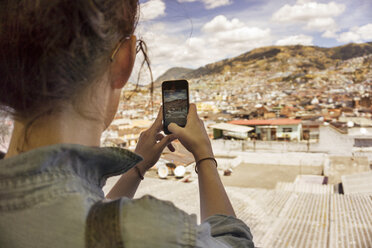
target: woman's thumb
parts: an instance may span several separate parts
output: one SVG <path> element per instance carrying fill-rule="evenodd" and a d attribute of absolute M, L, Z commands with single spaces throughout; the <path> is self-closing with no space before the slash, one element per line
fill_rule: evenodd
<path fill-rule="evenodd" d="M 168 126 L 168 130 L 172 133 L 176 135 L 180 134 L 181 131 L 182 133 L 182 127 L 179 126 L 175 123 L 170 123 Z"/>

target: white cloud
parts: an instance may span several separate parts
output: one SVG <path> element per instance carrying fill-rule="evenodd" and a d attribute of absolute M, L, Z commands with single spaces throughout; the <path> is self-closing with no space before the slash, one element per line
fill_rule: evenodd
<path fill-rule="evenodd" d="M 216 8 L 218 7 L 232 4 L 232 1 L 230 0 L 203 0 L 204 3 L 207 9 L 211 9 Z"/>
<path fill-rule="evenodd" d="M 150 0 L 148 1 L 140 4 L 140 15 L 142 20 L 151 20 L 165 15 L 165 11 L 166 7 L 165 3 L 161 0 Z"/>
<path fill-rule="evenodd" d="M 350 31 L 349 32 L 345 32 L 341 33 L 337 39 L 340 42 L 348 43 L 349 42 L 361 42 L 360 37 L 357 33 Z"/>
<path fill-rule="evenodd" d="M 334 2 L 330 2 L 326 4 L 309 1 L 300 0 L 296 2 L 296 4 L 292 6 L 287 4 L 274 13 L 273 20 L 283 22 L 287 22 L 300 21 L 307 22 L 319 18 L 325 18 L 334 17 L 338 16 L 344 12 L 346 8 L 344 4 L 338 4 Z"/>
<path fill-rule="evenodd" d="M 280 46 L 293 45 L 313 45 L 313 37 L 301 34 L 299 35 L 289 36 L 289 37 L 279 40 L 276 43 L 276 45 Z"/>
<path fill-rule="evenodd" d="M 340 42 L 346 42 L 344 43 L 351 42 L 355 42 L 359 43 L 361 42 L 372 41 L 372 23 L 370 23 L 360 27 L 355 27 L 351 28 L 348 32 L 344 32 L 340 34 L 339 35 L 337 39 Z"/>
<path fill-rule="evenodd" d="M 215 32 L 226 31 L 238 28 L 240 28 L 244 27 L 244 23 L 235 18 L 230 21 L 223 15 L 218 15 L 220 16 L 217 16 L 209 22 L 204 25 L 202 29 L 206 32 L 212 33 Z"/>
<path fill-rule="evenodd" d="M 233 1 L 231 0 L 176 0 L 181 3 L 184 2 L 194 2 L 199 1 L 203 2 L 207 10 L 208 9 L 212 9 L 223 6 L 229 5 L 233 3 Z"/>
<path fill-rule="evenodd" d="M 365 25 L 357 29 L 357 33 L 361 36 L 362 40 L 367 41 L 372 41 L 372 23 Z"/>
<path fill-rule="evenodd" d="M 333 29 L 336 25 L 336 24 L 333 18 L 328 17 L 326 18 L 315 18 L 310 20 L 307 24 L 307 29 L 313 30 L 326 31 L 332 28 Z"/>
<path fill-rule="evenodd" d="M 235 56 L 248 51 L 254 48 L 270 45 L 272 44 L 271 30 L 254 27 L 249 26 L 237 19 L 228 19 L 224 16 L 217 16 L 203 26 L 200 35 L 189 37 L 178 34 L 170 33 L 171 28 L 167 25 L 156 25 L 148 26 L 143 32 L 143 37 L 149 47 L 149 54 L 152 61 L 152 67 L 155 78 L 157 77 L 167 69 L 177 66 L 195 68 L 224 59 L 228 57 Z"/>
<path fill-rule="evenodd" d="M 312 19 L 307 23 L 306 28 L 306 29 L 311 30 L 320 31 L 318 32 L 323 32 L 322 37 L 329 38 L 333 38 L 337 37 L 336 31 L 337 33 L 339 30 L 338 26 L 334 20 L 333 18 L 329 17 L 325 18 L 318 18 Z"/>
<path fill-rule="evenodd" d="M 262 29 L 255 27 L 244 27 L 236 29 L 230 30 L 223 32 L 219 32 L 215 34 L 215 38 L 216 38 L 222 43 L 239 43 L 243 42 L 259 40 L 264 39 L 270 36 L 270 29 Z"/>
<path fill-rule="evenodd" d="M 322 35 L 322 37 L 329 38 L 336 38 L 337 36 L 336 32 L 337 30 L 330 29 L 330 30 L 325 31 Z"/>
<path fill-rule="evenodd" d="M 312 0 L 299 0 L 293 5 L 289 5 L 287 4 L 282 7 L 276 12 L 273 15 L 272 19 L 275 21 L 294 24 L 297 23 L 306 23 L 305 29 L 314 31 L 323 32 L 322 37 L 331 38 L 336 38 L 339 28 L 334 19 L 336 17 L 340 15 L 345 11 L 346 7 L 344 4 L 339 4 L 334 2 L 324 3 L 319 3 Z"/>
<path fill-rule="evenodd" d="M 211 34 L 213 38 L 218 39 L 224 45 L 228 43 L 238 43 L 253 40 L 259 40 L 264 39 L 270 36 L 270 29 L 263 29 L 256 27 L 250 27 L 246 25 L 242 22 L 235 18 L 230 21 L 224 15 L 219 15 L 203 26 L 202 30 L 209 35 Z"/>

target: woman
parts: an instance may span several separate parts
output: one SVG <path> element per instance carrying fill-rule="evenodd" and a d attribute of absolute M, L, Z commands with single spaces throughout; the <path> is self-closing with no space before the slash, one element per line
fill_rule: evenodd
<path fill-rule="evenodd" d="M 0 59 L 1 95 L 0 104 L 13 115 L 15 122 L 9 149 L 4 159 L 0 163 L 0 247 L 111 247 L 253 247 L 252 238 L 248 227 L 241 221 L 237 219 L 218 175 L 211 145 L 203 125 L 197 114 L 195 106 L 191 104 L 186 128 L 182 128 L 174 124 L 169 125 L 169 130 L 174 134 L 167 136 L 160 135 L 162 115 L 161 111 L 152 126 L 141 135 L 135 153 L 117 148 L 100 148 L 100 136 L 112 121 L 117 110 L 121 91 L 130 76 L 136 55 L 136 39 L 133 35 L 137 20 L 138 0 L 77 0 L 73 1 L 59 0 L 17 1 L 2 1 L 0 8 Z M 197 225 L 195 216 L 187 214 L 170 203 L 148 196 L 135 200 L 131 200 L 145 172 L 157 162 L 161 153 L 174 139 L 178 139 L 195 157 L 199 178 L 200 202 L 202 225 Z M 117 184 L 105 199 L 102 190 L 106 177 L 123 174 Z"/>

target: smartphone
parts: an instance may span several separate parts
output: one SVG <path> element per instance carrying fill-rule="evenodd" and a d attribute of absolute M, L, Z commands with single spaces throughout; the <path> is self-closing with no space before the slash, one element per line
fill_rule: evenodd
<path fill-rule="evenodd" d="M 174 81 L 166 81 L 162 83 L 163 120 L 164 133 L 168 134 L 172 133 L 167 128 L 170 123 L 175 123 L 182 127 L 186 126 L 188 112 L 189 110 L 189 97 L 188 82 L 185 80 L 176 80 Z"/>

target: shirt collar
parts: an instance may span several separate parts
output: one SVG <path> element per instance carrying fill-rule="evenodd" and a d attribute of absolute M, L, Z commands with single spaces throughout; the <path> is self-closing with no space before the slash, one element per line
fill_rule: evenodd
<path fill-rule="evenodd" d="M 0 179 L 9 176 L 24 176 L 44 171 L 49 171 L 56 167 L 62 170 L 71 170 L 79 176 L 100 187 L 103 187 L 108 177 L 122 174 L 129 170 L 142 160 L 140 156 L 128 150 L 114 147 L 91 147 L 74 144 L 58 144 L 49 146 L 42 147 L 25 152 L 18 155 L 4 160 L 0 160 Z"/>

